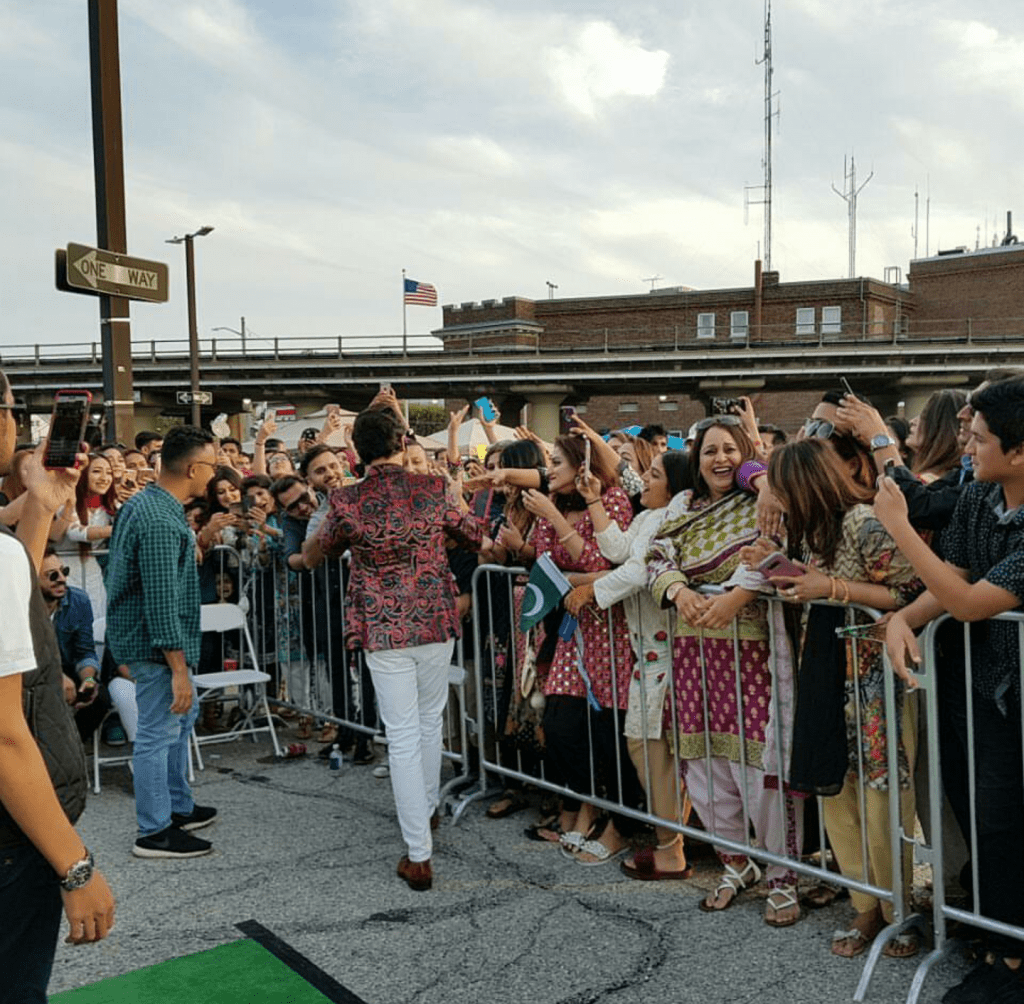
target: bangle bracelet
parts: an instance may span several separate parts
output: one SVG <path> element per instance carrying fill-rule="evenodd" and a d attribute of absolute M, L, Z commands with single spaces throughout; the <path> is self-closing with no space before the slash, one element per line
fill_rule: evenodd
<path fill-rule="evenodd" d="M 589 501 L 586 504 L 588 507 L 597 504 L 601 502 L 602 500 L 601 498 L 597 498 L 597 499 Z"/>
<path fill-rule="evenodd" d="M 829 595 L 829 601 L 835 601 L 836 599 L 837 579 L 829 575 L 830 588 Z"/>
<path fill-rule="evenodd" d="M 848 605 L 850 601 L 850 583 L 843 579 L 839 579 L 839 584 L 842 588 L 844 594 L 841 601 L 844 605 Z"/>
<path fill-rule="evenodd" d="M 568 533 L 563 536 L 559 537 L 558 540 L 560 543 L 564 543 L 578 532 L 574 529 L 571 529 Z"/>

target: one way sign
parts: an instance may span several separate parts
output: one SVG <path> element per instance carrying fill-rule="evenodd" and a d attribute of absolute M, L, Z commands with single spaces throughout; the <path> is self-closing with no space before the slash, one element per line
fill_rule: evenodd
<path fill-rule="evenodd" d="M 154 302 L 166 302 L 168 298 L 168 266 L 164 263 L 136 258 L 105 250 L 69 243 L 66 252 L 66 284 L 75 291 L 112 295 Z"/>

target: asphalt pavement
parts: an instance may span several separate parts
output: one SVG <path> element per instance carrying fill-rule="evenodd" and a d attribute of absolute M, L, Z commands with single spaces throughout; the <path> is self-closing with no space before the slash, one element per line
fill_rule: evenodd
<path fill-rule="evenodd" d="M 563 857 L 555 846 L 528 841 L 522 830 L 535 814 L 526 811 L 498 821 L 485 818 L 483 802 L 470 806 L 456 826 L 446 817 L 435 835 L 434 889 L 415 893 L 394 875 L 403 851 L 389 781 L 373 778 L 371 767 L 348 764 L 336 777 L 315 757 L 273 762 L 269 742 L 241 741 L 204 747 L 206 766 L 194 785 L 197 802 L 219 808 L 218 822 L 198 834 L 214 841 L 213 855 L 186 861 L 142 860 L 131 857 L 135 826 L 130 772 L 121 766 L 104 769 L 102 794 L 91 796 L 79 829 L 118 898 L 116 928 L 105 942 L 90 947 L 60 945 L 49 992 L 53 993 L 238 939 L 238 922 L 256 920 L 369 1004 L 663 1004 L 682 1002 L 790 1004 L 852 1001 L 864 960 L 837 959 L 828 950 L 833 930 L 848 927 L 853 912 L 848 901 L 811 913 L 790 929 L 773 929 L 762 923 L 764 886 L 743 895 L 728 911 L 716 916 L 697 911 L 698 900 L 717 882 L 713 860 L 704 857 L 689 881 L 637 882 L 622 876 L 616 864 L 587 868 Z M 881 959 L 866 1000 L 886 1004 L 905 1002 L 918 961 Z M 966 962 L 941 960 L 927 980 L 920 1001 L 933 1003 L 963 973 Z"/>

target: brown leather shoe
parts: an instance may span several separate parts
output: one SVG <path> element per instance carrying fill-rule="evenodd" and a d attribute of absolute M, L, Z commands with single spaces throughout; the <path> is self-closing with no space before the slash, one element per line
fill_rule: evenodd
<path fill-rule="evenodd" d="M 397 875 L 407 883 L 412 890 L 419 891 L 425 891 L 432 888 L 432 869 L 430 860 L 423 862 L 411 862 L 407 856 L 403 856 L 400 860 L 397 867 Z"/>

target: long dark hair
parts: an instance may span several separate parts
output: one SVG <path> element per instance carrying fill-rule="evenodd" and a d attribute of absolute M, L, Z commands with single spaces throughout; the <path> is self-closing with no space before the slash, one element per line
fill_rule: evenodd
<path fill-rule="evenodd" d="M 774 448 L 770 457 L 767 474 L 769 486 L 779 500 L 786 514 L 787 532 L 791 551 L 804 547 L 827 566 L 833 565 L 841 536 L 844 514 L 856 505 L 872 502 L 873 494 L 856 482 L 846 466 L 824 441 L 816 438 L 807 438 Z"/>
<path fill-rule="evenodd" d="M 662 454 L 662 463 L 669 492 L 671 498 L 683 491 L 693 487 L 693 483 L 688 455 L 685 451 L 675 450 L 669 450 Z"/>
<path fill-rule="evenodd" d="M 711 429 L 720 428 L 728 432 L 735 442 L 745 462 L 751 460 L 755 457 L 755 450 L 751 439 L 740 422 L 732 416 L 722 415 L 706 420 L 708 424 L 698 428 L 697 434 L 689 453 L 689 470 L 695 498 L 708 498 L 710 491 L 700 472 L 700 453 L 707 434 Z"/>
<path fill-rule="evenodd" d="M 82 472 L 76 484 L 76 511 L 79 521 L 83 527 L 88 527 L 89 521 L 86 500 L 91 493 L 88 487 L 88 476 L 90 468 L 97 460 L 101 460 L 108 465 L 113 476 L 113 468 L 108 458 L 100 454 L 91 454 L 87 466 Z M 112 477 L 111 485 L 105 494 L 100 497 L 102 507 L 109 515 L 114 516 L 116 509 L 116 495 L 114 482 Z"/>
<path fill-rule="evenodd" d="M 966 404 L 967 398 L 961 390 L 945 389 L 932 393 L 918 419 L 918 431 L 922 444 L 916 452 L 913 467 L 914 474 L 933 473 L 940 476 L 960 465 L 961 449 L 958 437 L 959 429 L 958 414 Z"/>
<path fill-rule="evenodd" d="M 228 481 L 241 493 L 242 478 L 235 469 L 227 466 L 218 466 L 215 471 L 207 486 L 206 499 L 208 510 L 208 517 L 220 512 L 228 511 L 218 502 L 216 489 L 219 482 Z"/>
<path fill-rule="evenodd" d="M 559 435 L 554 442 L 554 447 L 560 450 L 569 465 L 578 471 L 583 465 L 585 457 L 584 436 Z M 602 495 L 618 483 L 616 473 L 606 467 L 600 453 L 594 452 L 591 458 L 590 472 L 600 481 Z M 571 492 L 552 495 L 554 503 L 560 512 L 584 511 L 587 503 L 575 488 Z"/>

